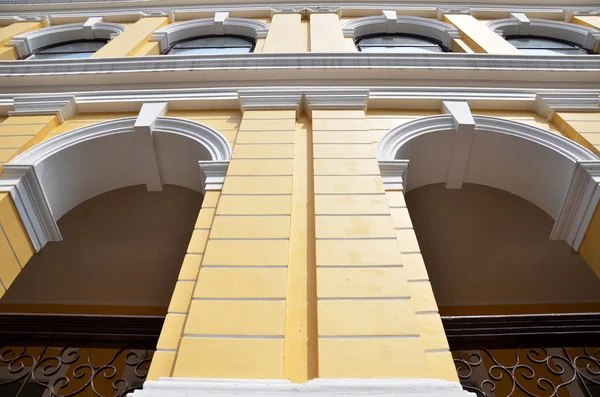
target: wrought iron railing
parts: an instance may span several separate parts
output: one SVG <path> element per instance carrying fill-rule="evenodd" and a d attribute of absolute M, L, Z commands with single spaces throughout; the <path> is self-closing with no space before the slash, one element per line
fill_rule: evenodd
<path fill-rule="evenodd" d="M 600 397 L 600 314 L 559 314 L 555 315 L 484 316 L 468 317 L 443 317 L 443 323 L 447 334 L 458 375 L 464 389 L 482 397 L 512 397 L 522 396 L 545 397 Z"/>
<path fill-rule="evenodd" d="M 141 387 L 146 377 L 163 321 L 162 317 L 28 315 L 0 315 L 0 397 L 61 397 L 74 396 L 119 397 Z"/>

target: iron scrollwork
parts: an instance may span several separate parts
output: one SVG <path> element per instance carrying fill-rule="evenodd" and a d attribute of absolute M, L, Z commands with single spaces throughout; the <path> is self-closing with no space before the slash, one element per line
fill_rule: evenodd
<path fill-rule="evenodd" d="M 507 397 L 520 396 L 543 397 L 558 397 L 575 396 L 596 397 L 600 388 L 600 349 L 586 346 L 574 348 L 566 347 L 548 348 L 541 346 L 525 348 L 492 350 L 484 348 L 453 352 L 455 366 L 463 388 L 481 397 Z"/>

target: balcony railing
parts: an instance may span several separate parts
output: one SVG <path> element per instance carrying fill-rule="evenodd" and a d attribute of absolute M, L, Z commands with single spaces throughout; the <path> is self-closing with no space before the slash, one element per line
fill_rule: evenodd
<path fill-rule="evenodd" d="M 74 315 L 0 315 L 0 397 L 61 397 L 74 396 L 119 397 L 141 387 L 146 377 L 164 318 L 160 317 L 149 317 Z"/>
<path fill-rule="evenodd" d="M 552 315 L 481 316 L 467 317 L 444 317 L 443 321 L 459 378 L 464 389 L 474 393 L 478 396 L 493 397 L 531 396 L 536 397 L 600 397 L 600 314 L 558 314 Z"/>

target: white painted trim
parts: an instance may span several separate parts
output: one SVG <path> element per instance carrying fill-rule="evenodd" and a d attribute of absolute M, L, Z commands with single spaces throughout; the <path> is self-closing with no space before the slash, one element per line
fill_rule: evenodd
<path fill-rule="evenodd" d="M 468 103 L 464 101 L 460 102 L 454 101 L 442 101 L 442 112 L 452 116 L 456 132 L 453 142 L 452 152 L 448 169 L 446 184 L 446 189 L 461 189 L 463 184 L 475 128 L 475 122 L 471 113 Z"/>
<path fill-rule="evenodd" d="M 208 191 L 218 191 L 222 190 L 224 184 L 227 171 L 229 165 L 229 161 L 199 161 L 199 166 L 202 173 L 202 178 L 203 194 Z"/>
<path fill-rule="evenodd" d="M 447 23 L 435 19 L 401 15 L 395 18 L 395 23 L 393 23 L 393 16 L 396 12 L 392 10 L 386 10 L 383 15 L 377 16 L 358 18 L 349 21 L 344 24 L 343 29 L 344 36 L 356 39 L 366 35 L 384 33 L 413 34 L 432 38 L 440 42 L 447 48 L 451 47 L 453 39 L 460 38 L 460 34 L 457 28 Z"/>
<path fill-rule="evenodd" d="M 224 17 L 224 13 L 216 13 L 215 18 L 211 18 L 197 19 L 189 21 L 172 23 L 152 33 L 151 40 L 159 42 L 161 52 L 164 52 L 177 41 L 200 36 L 221 35 L 232 35 L 245 36 L 255 40 L 266 37 L 269 26 L 262 22 L 250 19 Z"/>
<path fill-rule="evenodd" d="M 51 205 L 36 174 L 36 169 L 47 159 L 63 151 L 80 144 L 104 137 L 121 134 L 130 134 L 141 133 L 147 135 L 152 139 L 154 133 L 164 133 L 182 136 L 199 143 L 211 156 L 211 162 L 221 163 L 230 160 L 231 149 L 227 140 L 220 134 L 208 126 L 188 120 L 157 116 L 166 110 L 166 105 L 152 104 L 141 111 L 137 119 L 132 117 L 102 122 L 70 131 L 43 142 L 22 153 L 6 164 L 0 177 L 0 190 L 11 194 L 35 249 L 39 251 L 48 241 L 60 241 L 61 237 L 56 223 L 59 219 L 51 210 Z M 151 163 L 157 164 L 155 149 L 151 146 L 148 156 L 152 156 Z M 158 166 L 153 170 L 149 170 L 150 176 L 159 173 Z M 59 174 L 51 178 L 60 178 Z"/>
<path fill-rule="evenodd" d="M 36 173 L 33 165 L 20 165 L 6 164 L 4 167 L 0 176 L 0 192 L 10 193 L 20 218 L 23 223 L 34 248 L 37 252 L 49 241 L 61 241 L 62 237 L 56 222 L 52 214 Z"/>
<path fill-rule="evenodd" d="M 304 92 L 292 89 L 290 90 L 278 90 L 278 91 L 263 89 L 242 89 L 237 92 L 239 107 L 242 111 L 251 110 L 262 110 L 275 109 L 284 110 L 284 109 L 299 110 Z"/>
<path fill-rule="evenodd" d="M 379 160 L 378 163 L 385 191 L 404 191 L 406 182 L 407 172 L 409 165 L 409 160 Z"/>
<path fill-rule="evenodd" d="M 43 96 L 35 97 L 31 96 L 21 97 L 16 97 L 13 99 L 14 109 L 7 112 L 8 116 L 40 115 L 53 114 L 57 115 L 61 123 L 73 116 L 78 112 L 76 101 L 74 95 L 65 95 L 61 96 Z"/>
<path fill-rule="evenodd" d="M 573 92 L 567 93 L 560 91 L 537 93 L 533 109 L 540 114 L 546 116 L 548 120 L 552 119 L 555 112 L 560 111 L 598 111 L 600 108 L 600 93 L 592 91 L 590 92 Z"/>
<path fill-rule="evenodd" d="M 550 236 L 554 240 L 566 240 L 577 252 L 587 231 L 592 217 L 598 207 L 600 200 L 600 160 L 594 161 L 580 161 L 577 165 L 570 185 Z"/>
<path fill-rule="evenodd" d="M 141 134 L 145 137 L 144 143 L 148 158 L 152 160 L 147 162 L 151 164 L 151 169 L 148 170 L 148 182 L 146 183 L 148 191 L 162 191 L 162 183 L 153 135 L 153 131 L 157 118 L 164 115 L 168 109 L 168 102 L 158 102 L 156 103 L 147 103 L 143 104 L 134 125 L 135 132 Z"/>
<path fill-rule="evenodd" d="M 312 110 L 325 110 L 329 109 L 342 110 L 361 110 L 366 111 L 369 94 L 369 89 L 349 89 L 347 90 L 308 90 L 304 92 L 304 108 L 308 113 L 311 118 L 312 116 Z"/>
<path fill-rule="evenodd" d="M 291 397 L 300 395 L 304 397 L 345 397 L 349 396 L 366 397 L 402 397 L 406 396 L 425 397 L 466 397 L 475 395 L 463 390 L 461 385 L 457 382 L 450 382 L 439 379 L 327 379 L 316 378 L 302 384 L 294 384 L 287 380 L 210 379 L 184 378 L 159 378 L 159 381 L 145 381 L 143 389 L 134 391 L 130 396 L 137 397 L 224 397 L 247 396 Z"/>
<path fill-rule="evenodd" d="M 57 44 L 68 41 L 90 39 L 102 39 L 111 40 L 126 30 L 125 26 L 114 23 L 108 23 L 94 20 L 88 25 L 81 23 L 77 23 L 53 26 L 35 30 L 13 37 L 7 46 L 15 47 L 20 58 L 24 58 L 32 54 L 36 49 L 50 45 Z M 91 26 L 91 38 L 90 35 L 90 24 Z"/>
<path fill-rule="evenodd" d="M 487 26 L 496 33 L 505 36 L 531 35 L 559 39 L 566 40 L 578 44 L 587 50 L 595 52 L 600 48 L 600 31 L 573 23 L 541 19 L 530 19 L 527 21 L 513 16 L 512 18 L 502 19 L 489 22 Z"/>

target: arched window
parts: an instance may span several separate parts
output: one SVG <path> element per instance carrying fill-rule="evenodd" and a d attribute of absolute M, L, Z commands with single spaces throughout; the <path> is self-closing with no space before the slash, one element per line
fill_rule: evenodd
<path fill-rule="evenodd" d="M 534 36 L 510 36 L 505 39 L 523 53 L 530 55 L 585 55 L 589 53 L 586 50 L 571 42 L 549 38 Z"/>
<path fill-rule="evenodd" d="M 372 35 L 359 38 L 356 43 L 358 50 L 362 52 L 372 52 L 379 53 L 383 52 L 398 53 L 420 53 L 443 52 L 448 51 L 441 44 L 434 40 L 420 36 L 412 35 L 382 34 L 377 35 Z"/>
<path fill-rule="evenodd" d="M 88 58 L 105 45 L 109 40 L 77 40 L 79 41 L 64 42 L 43 47 L 35 50 L 27 59 L 79 59 Z"/>
<path fill-rule="evenodd" d="M 191 55 L 198 54 L 229 54 L 250 53 L 253 51 L 255 43 L 250 38 L 238 36 L 228 36 L 212 36 L 196 37 L 180 41 L 174 44 L 166 53 L 170 55 L 179 54 Z"/>

